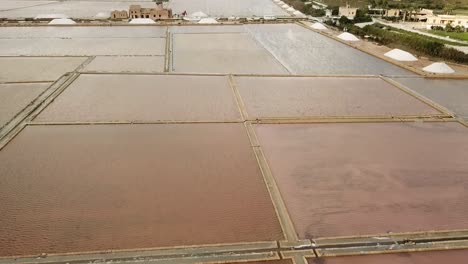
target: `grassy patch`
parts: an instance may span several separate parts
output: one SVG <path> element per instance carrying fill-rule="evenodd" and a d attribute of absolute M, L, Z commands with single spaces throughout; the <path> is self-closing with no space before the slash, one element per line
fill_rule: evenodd
<path fill-rule="evenodd" d="M 459 33 L 455 32 L 448 32 L 437 30 L 431 30 L 430 33 L 433 34 L 441 36 L 448 36 L 453 39 L 464 40 L 464 41 L 468 41 L 468 32 L 463 32 Z"/>

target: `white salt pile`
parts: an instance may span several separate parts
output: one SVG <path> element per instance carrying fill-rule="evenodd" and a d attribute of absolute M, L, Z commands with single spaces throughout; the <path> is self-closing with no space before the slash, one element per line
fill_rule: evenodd
<path fill-rule="evenodd" d="M 105 19 L 110 18 L 110 13 L 108 12 L 101 12 L 97 13 L 94 17 L 94 18 L 101 19 Z"/>
<path fill-rule="evenodd" d="M 289 5 L 285 4 L 284 3 L 281 7 L 284 9 L 286 9 L 290 7 Z"/>
<path fill-rule="evenodd" d="M 322 24 L 318 22 L 317 22 L 312 25 L 310 26 L 314 29 L 321 30 L 327 30 L 327 28 Z"/>
<path fill-rule="evenodd" d="M 384 54 L 386 56 L 398 61 L 417 61 L 418 59 L 411 54 L 405 51 L 398 49 L 394 49 Z"/>
<path fill-rule="evenodd" d="M 198 17 L 192 17 L 187 16 L 183 17 L 183 20 L 193 22 L 197 22 L 202 18 Z"/>
<path fill-rule="evenodd" d="M 289 7 L 288 9 L 287 7 L 287 11 L 292 12 L 296 11 L 295 10 L 293 7 Z"/>
<path fill-rule="evenodd" d="M 346 41 L 359 41 L 359 39 L 357 37 L 350 33 L 346 32 L 343 33 L 339 35 L 338 34 L 338 38 L 339 38 Z"/>
<path fill-rule="evenodd" d="M 273 2 L 277 3 L 281 1 L 279 0 L 273 0 Z"/>
<path fill-rule="evenodd" d="M 67 18 L 64 19 L 62 18 L 58 19 L 54 19 L 47 24 L 54 25 L 65 25 L 76 24 L 76 22 L 72 20 Z"/>
<path fill-rule="evenodd" d="M 155 21 L 151 20 L 153 19 L 145 18 L 134 18 L 136 19 L 132 19 L 129 23 L 130 24 L 155 24 Z"/>
<path fill-rule="evenodd" d="M 293 16 L 294 15 L 298 17 L 306 17 L 304 16 L 306 15 L 301 12 L 297 10 L 293 12 Z"/>
<path fill-rule="evenodd" d="M 436 62 L 438 63 L 434 63 L 422 69 L 425 70 L 423 71 L 434 73 L 454 73 L 455 71 L 445 63 L 441 62 Z"/>
<path fill-rule="evenodd" d="M 218 21 L 216 19 L 212 18 L 205 18 L 201 19 L 198 23 L 199 24 L 218 24 Z"/>
<path fill-rule="evenodd" d="M 68 18 L 68 16 L 64 14 L 40 14 L 36 16 L 35 19 L 53 19 Z"/>
<path fill-rule="evenodd" d="M 198 11 L 193 13 L 189 16 L 191 17 L 198 18 L 203 18 L 208 17 L 208 15 L 200 11 Z"/>
<path fill-rule="evenodd" d="M 283 5 L 286 4 L 282 1 L 279 1 L 278 3 L 279 5 Z"/>

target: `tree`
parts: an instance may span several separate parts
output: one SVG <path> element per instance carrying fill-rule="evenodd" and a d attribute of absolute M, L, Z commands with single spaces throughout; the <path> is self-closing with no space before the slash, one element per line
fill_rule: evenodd
<path fill-rule="evenodd" d="M 318 9 L 310 8 L 308 13 L 309 14 L 313 17 L 321 17 L 325 16 L 326 13 L 325 10 L 321 9 Z"/>
<path fill-rule="evenodd" d="M 339 24 L 342 25 L 351 24 L 352 21 L 350 20 L 345 16 L 341 16 L 339 20 Z"/>
<path fill-rule="evenodd" d="M 372 19 L 368 14 L 367 16 L 367 12 L 360 9 L 357 9 L 356 14 L 353 20 L 354 23 L 371 22 L 372 20 Z"/>
<path fill-rule="evenodd" d="M 331 6 L 329 7 L 332 11 L 332 15 L 335 16 L 339 15 L 339 7 L 337 6 Z"/>

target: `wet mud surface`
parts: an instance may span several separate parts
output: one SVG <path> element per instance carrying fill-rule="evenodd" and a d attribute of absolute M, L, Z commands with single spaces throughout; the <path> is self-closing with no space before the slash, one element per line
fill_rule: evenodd
<path fill-rule="evenodd" d="M 406 232 L 436 230 L 448 230 L 468 228 L 468 208 L 467 204 L 468 172 L 468 137 L 467 128 L 458 123 L 363 123 L 341 124 L 279 125 L 256 125 L 259 140 L 300 238 L 308 238 L 370 234 L 380 234 L 390 232 Z"/>
<path fill-rule="evenodd" d="M 283 236 L 259 168 L 252 150 L 243 124 L 193 124 L 189 125 L 156 125 L 28 126 L 0 152 L 0 252 L 1 256 L 72 252 L 188 245 L 281 240 Z"/>
<path fill-rule="evenodd" d="M 463 264 L 467 262 L 468 256 L 468 250 L 450 250 L 448 251 L 418 252 L 412 253 L 400 253 L 384 254 L 361 256 L 355 256 L 333 257 L 316 259 L 316 258 L 307 259 L 309 264 L 438 264 L 442 263 L 459 264 Z"/>
<path fill-rule="evenodd" d="M 241 119 L 232 90 L 229 85 L 227 76 L 187 76 L 143 75 L 117 75 L 83 74 L 73 83 L 50 105 L 37 117 L 35 121 L 55 121 L 59 122 L 94 121 L 158 121 L 162 120 L 177 121 L 232 121 Z"/>
<path fill-rule="evenodd" d="M 379 78 L 331 78 L 309 77 L 236 77 L 235 82 L 250 118 L 268 118 L 281 117 L 286 118 L 342 116 L 384 116 L 407 115 L 423 115 L 440 114 L 440 112 Z"/>

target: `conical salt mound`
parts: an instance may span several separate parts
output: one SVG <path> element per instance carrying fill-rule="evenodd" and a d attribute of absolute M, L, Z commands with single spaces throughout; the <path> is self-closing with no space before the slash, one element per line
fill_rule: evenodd
<path fill-rule="evenodd" d="M 434 63 L 422 69 L 425 70 L 423 71 L 434 73 L 454 73 L 455 71 L 445 63 L 441 62 L 436 62 L 438 63 Z"/>
<path fill-rule="evenodd" d="M 286 9 L 290 7 L 289 5 L 285 4 L 284 3 L 281 7 L 284 9 Z"/>
<path fill-rule="evenodd" d="M 76 22 L 70 19 L 66 18 L 66 19 L 61 18 L 59 19 L 54 19 L 47 24 L 56 25 L 65 25 L 76 24 Z"/>
<path fill-rule="evenodd" d="M 384 54 L 386 56 L 398 61 L 417 61 L 418 59 L 411 54 L 405 51 L 398 49 L 394 49 Z"/>
<path fill-rule="evenodd" d="M 212 18 L 205 18 L 201 19 L 198 23 L 199 24 L 218 24 L 218 21 L 216 19 Z"/>
<path fill-rule="evenodd" d="M 359 39 L 357 37 L 350 33 L 346 32 L 343 33 L 339 35 L 338 34 L 338 38 L 339 38 L 346 41 L 359 41 Z"/>
<path fill-rule="evenodd" d="M 317 22 L 312 25 L 310 26 L 314 29 L 321 30 L 327 30 L 327 28 L 322 24 Z"/>
<path fill-rule="evenodd" d="M 295 10 L 293 7 L 289 7 L 288 9 L 287 7 L 287 11 L 292 12 L 296 11 Z"/>

